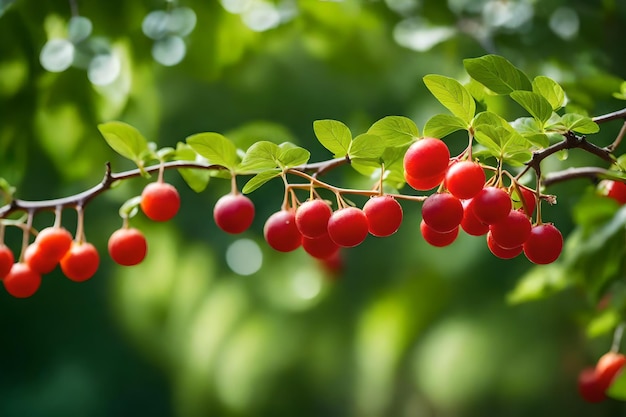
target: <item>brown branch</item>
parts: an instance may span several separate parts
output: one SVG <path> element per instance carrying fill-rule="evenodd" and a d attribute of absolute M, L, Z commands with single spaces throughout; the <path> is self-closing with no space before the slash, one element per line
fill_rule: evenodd
<path fill-rule="evenodd" d="M 626 120 L 626 108 L 621 110 L 598 116 L 592 118 L 593 121 L 599 124 L 615 120 L 621 119 Z"/>
<path fill-rule="evenodd" d="M 593 180 L 604 177 L 611 177 L 611 171 L 609 170 L 597 167 L 581 167 L 577 168 L 570 168 L 546 175 L 543 180 L 543 185 L 548 186 L 558 183 L 574 179 L 585 178 L 591 179 Z"/>

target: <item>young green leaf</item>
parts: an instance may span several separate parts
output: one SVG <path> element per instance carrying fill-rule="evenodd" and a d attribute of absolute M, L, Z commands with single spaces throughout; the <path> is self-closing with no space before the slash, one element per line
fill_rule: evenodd
<path fill-rule="evenodd" d="M 424 77 L 423 80 L 426 86 L 436 99 L 455 116 L 462 120 L 469 125 L 475 114 L 476 108 L 476 104 L 470 93 L 456 80 L 445 76 L 431 74 Z"/>
<path fill-rule="evenodd" d="M 148 150 L 148 142 L 138 130 L 132 126 L 126 123 L 117 121 L 103 123 L 98 125 L 98 129 L 110 147 L 119 154 L 139 164 L 141 160 L 140 156 L 144 151 Z"/>
<path fill-rule="evenodd" d="M 475 80 L 479 82 L 488 88 L 496 94 L 505 95 L 517 90 L 525 90 L 530 91 L 532 88 L 531 82 L 524 73 L 503 57 L 496 55 L 486 55 L 478 58 L 465 59 L 463 62 L 467 73 Z"/>
<path fill-rule="evenodd" d="M 444 114 L 439 114 L 430 118 L 426 123 L 424 127 L 424 136 L 427 137 L 439 138 L 440 139 L 450 134 L 460 130 L 468 130 L 468 124 L 461 119 L 455 116 Z"/>
<path fill-rule="evenodd" d="M 585 134 L 591 134 L 599 132 L 599 126 L 589 117 L 574 113 L 568 113 L 561 116 L 561 121 L 567 130 L 570 130 L 578 133 Z"/>
<path fill-rule="evenodd" d="M 237 170 L 241 172 L 257 171 L 279 167 L 279 159 L 280 149 L 278 145 L 272 142 L 266 141 L 259 141 L 252 145 L 246 152 L 240 165 Z"/>
<path fill-rule="evenodd" d="M 182 168 L 177 170 L 183 179 L 192 190 L 198 193 L 204 190 L 208 185 L 211 173 L 210 170 L 185 168 Z M 188 161 L 198 161 L 198 154 L 187 144 L 179 142 L 176 149 L 174 158 L 177 160 Z"/>
<path fill-rule="evenodd" d="M 281 171 L 277 169 L 272 169 L 261 172 L 250 179 L 244 186 L 241 193 L 247 194 L 251 193 L 272 179 L 277 177 L 280 175 Z"/>
<path fill-rule="evenodd" d="M 342 157 L 348 154 L 348 150 L 352 139 L 352 135 L 348 127 L 340 121 L 326 119 L 326 120 L 316 120 L 313 125 L 315 134 L 319 142 L 327 149 L 334 154 L 335 157 Z"/>
<path fill-rule="evenodd" d="M 550 142 L 547 134 L 545 134 L 537 119 L 530 117 L 522 117 L 524 118 L 519 118 L 512 122 L 511 125 L 516 131 L 533 144 L 541 148 L 549 146 Z"/>
<path fill-rule="evenodd" d="M 513 129 L 506 120 L 497 114 L 493 112 L 489 111 L 485 111 L 476 115 L 471 126 L 475 129 L 479 129 L 483 126 L 500 127 L 509 130 L 513 130 Z"/>
<path fill-rule="evenodd" d="M 401 116 L 387 116 L 377 121 L 368 129 L 367 133 L 379 136 L 384 143 L 388 147 L 400 146 L 410 142 L 419 136 L 419 131 L 415 123 L 409 118 Z"/>
<path fill-rule="evenodd" d="M 540 95 L 540 94 L 528 91 L 521 91 L 517 90 L 510 93 L 511 98 L 519 104 L 536 119 L 541 122 L 542 126 L 549 120 L 552 114 L 552 107 L 546 98 Z"/>
<path fill-rule="evenodd" d="M 129 219 L 133 217 L 137 214 L 139 210 L 139 206 L 141 202 L 141 196 L 135 196 L 126 201 L 119 209 L 119 214 L 122 219 L 128 218 Z"/>
<path fill-rule="evenodd" d="M 572 285 L 572 283 L 563 267 L 558 264 L 550 264 L 535 267 L 529 270 L 517 283 L 514 289 L 507 294 L 507 302 L 510 304 L 518 304 L 541 299 L 562 291 Z"/>
<path fill-rule="evenodd" d="M 222 135 L 214 132 L 206 132 L 192 135 L 186 139 L 186 143 L 197 153 L 208 160 L 209 164 L 220 165 L 231 170 L 236 166 L 238 160 L 237 151 L 234 143 Z"/>
<path fill-rule="evenodd" d="M 357 159 L 377 159 L 381 157 L 385 149 L 385 145 L 379 136 L 365 133 L 358 136 L 351 142 L 348 153 L 349 156 L 352 160 Z"/>
<path fill-rule="evenodd" d="M 278 161 L 283 168 L 289 168 L 305 164 L 307 163 L 310 157 L 310 152 L 304 148 L 296 146 L 292 144 L 294 146 L 282 146 L 286 143 L 279 145 Z"/>
<path fill-rule="evenodd" d="M 551 106 L 553 111 L 557 111 L 564 106 L 566 102 L 566 98 L 564 90 L 557 82 L 546 76 L 537 76 L 532 83 L 532 91 L 540 95 L 546 99 Z"/>

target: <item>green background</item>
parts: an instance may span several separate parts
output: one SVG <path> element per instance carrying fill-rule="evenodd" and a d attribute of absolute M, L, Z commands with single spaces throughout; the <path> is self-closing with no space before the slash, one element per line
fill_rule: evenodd
<path fill-rule="evenodd" d="M 131 223 L 147 234 L 150 254 L 142 265 L 128 269 L 113 265 L 105 250 L 108 236 L 122 224 L 116 211 L 125 200 L 140 193 L 146 179 L 130 180 L 95 200 L 86 210 L 86 235 L 101 251 L 101 265 L 96 277 L 80 285 L 69 281 L 58 270 L 46 276 L 37 295 L 22 301 L 1 292 L 0 416 L 316 416 L 614 416 L 626 413 L 623 403 L 612 399 L 598 405 L 585 404 L 575 392 L 578 371 L 592 363 L 611 346 L 611 319 L 597 313 L 595 305 L 601 291 L 575 282 L 555 283 L 557 295 L 511 306 L 506 298 L 532 266 L 523 257 L 505 262 L 492 256 L 482 239 L 463 235 L 451 247 L 439 249 L 426 246 L 419 233 L 419 204 L 403 202 L 405 220 L 397 235 L 382 240 L 370 236 L 361 246 L 343 252 L 343 272 L 332 275 L 300 250 L 289 254 L 274 253 L 261 239 L 264 220 L 281 207 L 282 187 L 275 180 L 250 195 L 258 211 L 252 228 L 242 236 L 225 235 L 213 224 L 212 209 L 216 200 L 230 189 L 228 181 L 213 178 L 204 193 L 193 193 L 173 170 L 165 178 L 180 190 L 183 206 L 174 221 L 155 225 L 140 214 Z M 468 81 L 461 60 L 489 53 L 501 54 L 530 75 L 551 75 L 566 88 L 571 108 L 597 115 L 624 107 L 613 95 L 625 75 L 626 4 L 617 0 L 594 1 L 315 1 L 279 2 L 295 10 L 294 17 L 267 31 L 254 32 L 240 15 L 227 12 L 219 1 L 184 1 L 178 5 L 194 9 L 198 24 L 185 40 L 188 53 L 180 64 L 166 68 L 151 57 L 153 41 L 142 33 L 141 22 L 149 12 L 167 8 L 163 1 L 78 2 L 78 11 L 93 22 L 93 36 L 104 37 L 122 61 L 122 75 L 112 86 L 92 86 L 84 69 L 73 67 L 61 73 L 45 72 L 38 57 L 48 38 L 62 36 L 71 14 L 69 2 L 4 1 L 0 4 L 0 93 L 0 175 L 17 187 L 18 198 L 37 200 L 70 195 L 100 182 L 107 160 L 117 172 L 134 166 L 112 152 L 97 131 L 97 124 L 112 120 L 127 121 L 160 146 L 173 146 L 195 132 L 222 132 L 244 149 L 256 140 L 291 141 L 310 150 L 314 162 L 332 157 L 315 139 L 312 121 L 326 118 L 344 121 L 356 136 L 387 114 L 410 117 L 421 129 L 430 116 L 446 112 L 426 90 L 421 77 L 432 72 Z M 573 208 L 592 183 L 578 179 L 548 189 L 558 196 L 558 205 L 544 208 L 544 217 L 568 235 L 575 226 Z M 257 242 L 263 256 L 263 268 L 248 277 L 233 273 L 225 259 L 228 247 L 242 237 Z M 579 18 L 579 30 L 565 40 L 550 27 L 555 11 L 564 7 Z M 369 182 L 344 166 L 325 177 L 331 184 L 369 188 Z M 545 164 L 545 172 L 573 165 L 598 164 L 594 158 L 573 151 Z M 600 145 L 610 144 L 620 126 L 615 121 L 590 140 Z M 557 265 L 536 271 L 543 285 L 555 276 L 567 280 Z M 596 258 L 595 268 L 620 266 L 621 251 L 618 255 Z M 413 50 L 397 35 L 404 26 L 415 29 Z M 454 154 L 466 145 L 462 135 L 446 139 Z M 17 251 L 21 233 L 10 227 L 6 242 Z M 513 118 L 522 114 L 514 104 L 503 102 L 501 111 Z M 424 46 L 438 29 L 451 34 L 447 39 Z M 75 213 L 64 212 L 64 226 L 75 231 Z M 52 213 L 36 217 L 37 228 L 53 223 Z M 530 9 L 533 15 L 521 23 L 514 20 Z M 594 316 L 600 331 L 590 332 L 588 324 Z M 618 267 L 609 280 L 624 277 Z"/>

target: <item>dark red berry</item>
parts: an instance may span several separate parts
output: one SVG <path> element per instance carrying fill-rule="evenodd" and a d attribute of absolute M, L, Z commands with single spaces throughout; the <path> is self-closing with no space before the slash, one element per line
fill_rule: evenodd
<path fill-rule="evenodd" d="M 296 225 L 303 236 L 309 238 L 314 238 L 328 234 L 327 233 L 327 229 L 328 221 L 332 214 L 332 209 L 324 200 L 318 199 L 314 199 L 305 202 L 297 208 L 295 217 Z"/>
<path fill-rule="evenodd" d="M 521 211 L 515 210 L 511 210 L 507 217 L 489 226 L 492 237 L 499 246 L 506 249 L 521 247 L 530 234 L 532 226 L 530 221 L 526 215 Z"/>
<path fill-rule="evenodd" d="M 369 231 L 369 227 L 367 218 L 363 210 L 356 207 L 346 207 L 333 212 L 328 223 L 328 233 L 331 239 L 338 245 L 342 247 L 353 247 L 358 245 L 364 241 Z"/>
<path fill-rule="evenodd" d="M 495 223 L 503 219 L 508 215 L 512 208 L 512 204 L 511 199 L 507 192 L 500 188 L 492 187 L 486 187 L 474 196 L 472 205 L 475 215 L 482 223 L 489 224 Z"/>
<path fill-rule="evenodd" d="M 226 194 L 219 199 L 215 204 L 213 212 L 214 220 L 218 227 L 227 233 L 238 234 L 247 230 L 252 224 L 255 213 L 255 208 L 253 202 L 246 196 L 242 194 Z"/>
<path fill-rule="evenodd" d="M 474 236 L 481 236 L 486 234 L 489 230 L 489 225 L 483 223 L 478 219 L 474 213 L 472 205 L 472 199 L 462 201 L 464 211 L 463 216 L 461 223 L 461 228 L 468 234 Z"/>
<path fill-rule="evenodd" d="M 367 218 L 370 233 L 375 236 L 380 237 L 385 237 L 394 234 L 399 228 L 402 222 L 403 216 L 403 211 L 401 205 L 392 197 L 387 195 L 371 197 L 364 205 L 363 210 Z"/>
<path fill-rule="evenodd" d="M 108 251 L 113 261 L 120 265 L 127 266 L 137 265 L 142 262 L 146 255 L 147 251 L 147 242 L 142 232 L 134 228 L 122 228 L 114 232 L 110 237 L 108 241 Z"/>
<path fill-rule="evenodd" d="M 295 214 L 294 210 L 282 210 L 271 215 L 267 220 L 264 226 L 264 237 L 268 244 L 274 249 L 281 252 L 289 252 L 298 248 L 302 242 L 302 236 L 295 223 Z"/>
<path fill-rule="evenodd" d="M 499 245 L 495 240 L 492 235 L 491 230 L 487 235 L 487 245 L 492 254 L 499 258 L 504 259 L 511 259 L 517 257 L 523 250 L 522 244 L 521 246 L 510 248 L 504 248 Z"/>
<path fill-rule="evenodd" d="M 324 234 L 315 238 L 309 238 L 303 235 L 302 242 L 302 246 L 305 251 L 314 258 L 323 259 L 333 256 L 340 248 L 330 237 L 328 234 Z"/>
<path fill-rule="evenodd" d="M 606 399 L 605 390 L 599 385 L 595 368 L 589 367 L 582 370 L 578 378 L 578 389 L 579 393 L 584 400 L 591 403 L 599 403 Z"/>
<path fill-rule="evenodd" d="M 142 193 L 140 206 L 142 210 L 149 219 L 156 221 L 167 221 L 174 217 L 180 208 L 180 197 L 178 192 L 174 186 L 170 184 L 162 182 L 154 182 L 146 185 Z"/>
<path fill-rule="evenodd" d="M 427 225 L 434 230 L 441 233 L 449 232 L 459 226 L 463 218 L 463 206 L 459 199 L 448 193 L 435 193 L 426 198 L 422 206 L 422 218 Z"/>

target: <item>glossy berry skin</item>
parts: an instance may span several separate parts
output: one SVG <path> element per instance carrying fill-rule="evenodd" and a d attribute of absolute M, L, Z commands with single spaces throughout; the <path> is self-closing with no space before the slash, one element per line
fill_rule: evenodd
<path fill-rule="evenodd" d="M 458 236 L 459 232 L 459 228 L 458 226 L 450 231 L 441 233 L 433 229 L 426 224 L 422 218 L 420 225 L 420 231 L 425 241 L 431 245 L 437 247 L 444 247 L 449 245 L 455 241 Z"/>
<path fill-rule="evenodd" d="M 523 246 L 519 245 L 518 247 L 506 248 L 501 247 L 494 239 L 491 230 L 487 235 L 487 245 L 492 254 L 497 257 L 501 259 L 512 259 L 516 257 L 523 252 Z"/>
<path fill-rule="evenodd" d="M 371 197 L 362 208 L 367 218 L 369 231 L 373 236 L 382 237 L 386 237 L 395 233 L 399 228 L 402 222 L 403 216 L 403 211 L 401 206 L 395 198 L 387 195 Z"/>
<path fill-rule="evenodd" d="M 525 188 L 521 188 L 521 197 L 519 197 L 519 204 L 515 206 L 523 209 L 529 217 L 533 215 L 537 205 L 537 200 L 535 192 Z M 524 205 L 525 204 L 528 211 L 526 211 Z"/>
<path fill-rule="evenodd" d="M 446 171 L 449 163 L 450 153 L 446 144 L 439 139 L 431 138 L 423 138 L 413 143 L 408 149 L 404 157 L 403 164 L 405 172 L 410 176 L 418 180 L 440 174 Z"/>
<path fill-rule="evenodd" d="M 483 223 L 478 219 L 474 213 L 472 205 L 472 199 L 462 201 L 463 207 L 463 218 L 460 225 L 463 230 L 468 234 L 474 236 L 481 236 L 486 234 L 489 230 L 489 225 Z"/>
<path fill-rule="evenodd" d="M 147 185 L 142 192 L 140 206 L 142 210 L 148 218 L 154 221 L 167 221 L 174 217 L 180 208 L 180 197 L 178 192 L 174 186 L 170 184 L 162 182 L 154 182 Z"/>
<path fill-rule="evenodd" d="M 507 192 L 500 188 L 492 187 L 486 187 L 474 196 L 472 205 L 473 207 L 474 213 L 481 222 L 487 224 L 493 224 L 503 219 L 508 215 L 512 208 L 512 203 L 510 197 Z"/>
<path fill-rule="evenodd" d="M 476 194 L 482 190 L 485 184 L 486 177 L 483 168 L 477 163 L 470 161 L 461 161 L 451 165 L 447 171 L 445 178 L 446 188 L 451 194 L 460 199 L 468 199 L 473 198 Z"/>
<path fill-rule="evenodd" d="M 61 269 L 67 278 L 73 281 L 80 282 L 90 279 L 97 271 L 99 264 L 99 255 L 96 248 L 90 243 L 77 243 L 75 242 L 60 262 Z"/>
<path fill-rule="evenodd" d="M 264 224 L 264 237 L 268 244 L 274 249 L 281 252 L 289 252 L 294 250 L 301 246 L 302 240 L 302 236 L 295 223 L 295 212 L 292 210 L 282 210 L 271 215 Z"/>
<path fill-rule="evenodd" d="M 332 256 L 339 251 L 340 247 L 332 240 L 328 234 L 324 234 L 315 238 L 309 238 L 303 235 L 302 242 L 302 246 L 305 251 L 306 252 L 313 257 L 319 259 L 324 259 L 328 258 Z"/>
<path fill-rule="evenodd" d="M 320 199 L 314 199 L 305 202 L 297 208 L 295 216 L 296 225 L 303 236 L 309 238 L 314 238 L 326 235 L 328 222 L 332 214 L 332 209 L 326 202 Z"/>
<path fill-rule="evenodd" d="M 581 397 L 586 401 L 592 403 L 599 403 L 606 399 L 605 391 L 598 382 L 596 369 L 592 367 L 589 367 L 582 370 L 578 378 L 578 390 Z"/>
<path fill-rule="evenodd" d="M 440 185 L 444 181 L 445 177 L 445 171 L 432 176 L 426 177 L 414 177 L 405 172 L 404 176 L 407 183 L 414 189 L 420 191 L 427 191 L 432 189 Z"/>
<path fill-rule="evenodd" d="M 504 219 L 490 225 L 489 227 L 492 236 L 496 243 L 502 248 L 509 249 L 521 247 L 530 235 L 532 227 L 531 223 L 527 216 L 521 211 L 515 210 L 511 210 L 508 215 Z"/>
<path fill-rule="evenodd" d="M 553 224 L 542 224 L 534 226 L 531 230 L 531 233 L 523 246 L 524 253 L 529 260 L 536 264 L 548 264 L 554 262 L 559 256 L 562 250 L 563 244 L 563 238 L 559 230 Z"/>
<path fill-rule="evenodd" d="M 427 197 L 422 206 L 422 218 L 427 225 L 435 231 L 442 233 L 448 232 L 459 226 L 463 218 L 463 206 L 459 199 L 448 193 L 436 193 Z"/>
<path fill-rule="evenodd" d="M 228 233 L 237 234 L 244 232 L 251 226 L 254 219 L 255 209 L 253 202 L 246 196 L 242 194 L 226 194 L 217 201 L 214 207 L 213 213 L 214 221 L 220 229 Z"/>
<path fill-rule="evenodd" d="M 595 369 L 598 386 L 604 391 L 608 389 L 617 376 L 622 370 L 626 362 L 626 355 L 617 352 L 609 351 L 600 357 L 596 365 Z"/>
<path fill-rule="evenodd" d="M 58 262 L 70 248 L 72 244 L 73 238 L 69 231 L 64 228 L 52 226 L 41 230 L 36 237 L 35 242 L 38 246 L 38 250 L 42 252 L 42 255 L 55 260 Z"/>
<path fill-rule="evenodd" d="M 122 266 L 132 266 L 141 263 L 144 259 L 147 253 L 147 242 L 142 232 L 135 228 L 123 228 L 115 231 L 110 237 L 108 241 L 108 252 L 113 261 Z"/>
<path fill-rule="evenodd" d="M 618 204 L 622 205 L 626 204 L 626 184 L 622 182 L 611 180 L 602 180 L 598 185 L 598 189 L 601 194 L 615 200 Z"/>
<path fill-rule="evenodd" d="M 34 271 L 40 274 L 46 274 L 53 271 L 60 260 L 40 249 L 39 245 L 35 241 L 26 248 L 24 255 L 24 262 L 30 266 Z"/>
<path fill-rule="evenodd" d="M 10 272 L 3 280 L 4 286 L 8 293 L 17 298 L 26 298 L 32 296 L 39 288 L 42 280 L 40 274 L 35 271 L 27 264 L 19 262 L 13 265 Z"/>
<path fill-rule="evenodd" d="M 0 279 L 3 279 L 10 271 L 13 265 L 14 261 L 14 257 L 13 253 L 10 248 L 3 244 L 0 244 Z"/>
<path fill-rule="evenodd" d="M 364 241 L 369 232 L 369 227 L 367 218 L 363 210 L 356 207 L 346 207 L 333 212 L 328 223 L 328 233 L 331 239 L 338 245 L 342 247 L 355 247 Z"/>

